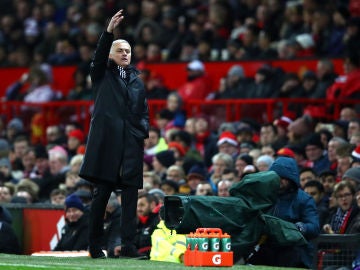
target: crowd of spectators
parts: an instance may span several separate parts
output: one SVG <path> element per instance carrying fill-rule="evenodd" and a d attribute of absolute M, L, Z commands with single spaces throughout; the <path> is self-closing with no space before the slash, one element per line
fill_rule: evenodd
<path fill-rule="evenodd" d="M 27 66 L 38 61 L 44 61 L 52 65 L 73 65 L 86 60 L 89 51 L 93 51 L 97 40 L 108 18 L 113 15 L 114 11 L 123 8 L 126 21 L 117 34 L 131 42 L 134 49 L 134 62 L 187 61 L 198 59 L 202 61 L 223 60 L 281 59 L 293 59 L 299 57 L 342 57 L 347 50 L 356 50 L 359 39 L 360 12 L 355 0 L 345 1 L 320 1 L 316 0 L 292 1 L 281 0 L 263 1 L 224 1 L 220 0 L 208 1 L 193 0 L 189 1 L 158 1 L 154 0 L 136 1 L 98 1 L 94 0 L 64 1 L 27 1 L 23 0 L 9 1 L 2 1 L 0 32 L 1 66 Z M 86 64 L 82 67 L 87 70 Z"/>
<path fill-rule="evenodd" d="M 112 1 L 19 1 L 4 1 L 4 8 L 0 14 L 0 62 L 2 67 L 32 67 L 13 84 L 8 87 L 5 100 L 16 100 L 45 102 L 58 99 L 75 100 L 91 100 L 89 76 L 89 64 L 99 36 L 107 20 L 116 9 L 123 8 L 126 19 L 124 25 L 116 30 L 115 35 L 128 40 L 133 47 L 132 61 L 142 72 L 141 76 L 145 83 L 149 99 L 165 99 L 170 90 L 177 90 L 184 100 L 195 98 L 205 99 L 244 98 L 293 98 L 300 97 L 319 98 L 356 97 L 358 90 L 358 72 L 360 65 L 357 45 L 360 41 L 360 12 L 355 1 L 320 1 L 316 0 L 296 1 L 275 0 L 271 1 L 198 1 L 159 1 L 153 0 L 116 2 Z M 210 93 L 210 85 L 204 63 L 211 61 L 230 61 L 280 59 L 285 60 L 315 58 L 320 59 L 316 71 L 293 73 L 269 66 L 263 66 L 257 70 L 253 79 L 248 77 L 240 64 L 228 71 L 227 76 L 219 81 L 216 92 Z M 146 63 L 175 62 L 188 62 L 188 81 L 176 89 L 169 89 L 164 84 L 162 76 L 146 69 Z M 74 75 L 75 86 L 64 96 L 51 87 L 52 79 L 51 67 L 55 65 L 73 65 L 78 66 Z M 344 58 L 344 74 L 335 74 L 331 58 Z M 349 87 L 340 94 L 338 88 L 343 88 L 343 84 L 355 85 Z M 348 74 L 346 79 L 337 76 Z M 199 91 L 191 91 L 195 87 Z"/>

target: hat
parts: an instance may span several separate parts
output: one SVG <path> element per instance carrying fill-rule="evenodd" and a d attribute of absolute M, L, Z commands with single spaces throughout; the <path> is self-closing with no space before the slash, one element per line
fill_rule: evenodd
<path fill-rule="evenodd" d="M 48 159 L 48 153 L 45 146 L 40 144 L 38 145 L 36 145 L 34 151 L 35 151 L 35 155 L 36 159 L 42 158 L 44 159 Z"/>
<path fill-rule="evenodd" d="M 201 72 L 205 71 L 205 69 L 204 65 L 201 61 L 197 60 L 195 60 L 191 61 L 187 66 L 187 69 L 193 71 L 203 71 Z"/>
<path fill-rule="evenodd" d="M 143 160 L 146 165 L 150 168 L 151 168 L 152 171 L 153 167 L 152 163 L 153 159 L 153 155 L 149 155 L 145 154 L 144 157 L 144 159 Z"/>
<path fill-rule="evenodd" d="M 77 189 L 81 187 L 88 187 L 92 189 L 93 188 L 93 184 L 90 182 L 82 178 L 80 178 L 79 181 L 76 182 L 75 187 Z"/>
<path fill-rule="evenodd" d="M 70 131 L 68 135 L 68 138 L 74 138 L 78 139 L 81 143 L 84 143 L 85 137 L 84 132 L 82 130 L 78 129 L 73 129 L 75 130 Z"/>
<path fill-rule="evenodd" d="M 277 173 L 278 174 L 280 178 L 282 178 L 290 180 L 295 183 L 298 187 L 300 187 L 298 166 L 295 160 L 295 159 L 287 157 L 278 157 L 272 164 L 270 168 L 269 167 L 269 171 L 273 171 Z"/>
<path fill-rule="evenodd" d="M 161 189 L 157 188 L 154 188 L 148 191 L 149 194 L 152 194 L 158 197 L 162 200 L 164 200 L 165 194 Z"/>
<path fill-rule="evenodd" d="M 259 165 L 259 163 L 264 163 L 269 167 L 271 166 L 274 161 L 274 158 L 272 156 L 266 155 L 261 155 L 261 157 L 260 155 L 256 161 L 256 164 Z"/>
<path fill-rule="evenodd" d="M 176 194 L 179 190 L 179 186 L 177 182 L 176 181 L 167 179 L 168 180 L 163 181 L 160 185 L 161 188 L 163 185 L 167 185 L 171 187 L 175 190 Z"/>
<path fill-rule="evenodd" d="M 13 129 L 19 132 L 22 131 L 23 131 L 24 127 L 23 122 L 18 118 L 14 118 L 7 124 L 7 128 Z"/>
<path fill-rule="evenodd" d="M 174 114 L 174 113 L 167 109 L 162 109 L 157 115 L 158 118 L 163 119 L 169 120 L 173 120 L 175 115 Z"/>
<path fill-rule="evenodd" d="M 197 178 L 201 180 L 201 181 L 205 180 L 207 174 L 206 171 L 205 167 L 197 164 L 194 164 L 190 169 L 187 175 L 187 179 L 188 181 L 194 178 Z"/>
<path fill-rule="evenodd" d="M 84 206 L 80 198 L 75 194 L 70 194 L 65 200 L 65 205 L 66 211 L 69 208 L 76 208 L 82 211 L 84 211 Z"/>
<path fill-rule="evenodd" d="M 277 151 L 276 155 L 277 153 L 277 156 L 285 156 L 293 158 L 295 158 L 295 155 L 294 151 L 289 148 L 285 147 L 281 148 Z"/>
<path fill-rule="evenodd" d="M 6 139 L 0 138 L 0 152 L 2 152 L 6 153 L 10 150 L 10 146 L 7 140 Z"/>
<path fill-rule="evenodd" d="M 158 152 L 155 156 L 160 163 L 165 167 L 169 167 L 174 164 L 175 164 L 175 160 L 176 161 L 174 156 L 174 152 L 170 150 L 166 150 Z"/>
<path fill-rule="evenodd" d="M 217 142 L 217 146 L 221 146 L 220 145 L 226 142 L 234 146 L 237 146 L 238 144 L 236 137 L 232 132 L 228 131 L 223 131 L 225 132 L 222 132 Z"/>
<path fill-rule="evenodd" d="M 306 79 L 317 80 L 317 76 L 316 76 L 315 72 L 314 72 L 310 70 L 309 70 L 305 72 L 304 73 L 302 79 L 304 80 Z"/>
<path fill-rule="evenodd" d="M 315 146 L 322 149 L 324 148 L 324 146 L 321 140 L 321 137 L 319 133 L 315 133 L 311 135 L 306 141 L 305 146 L 309 146 L 310 145 Z"/>
<path fill-rule="evenodd" d="M 81 199 L 91 200 L 92 199 L 92 195 L 91 191 L 83 189 L 78 189 L 80 190 L 76 190 L 73 194 L 78 196 Z"/>
<path fill-rule="evenodd" d="M 169 148 L 173 148 L 177 149 L 180 154 L 180 156 L 184 156 L 186 153 L 186 151 L 182 144 L 181 144 L 178 142 L 173 141 L 173 142 L 168 143 L 168 148 L 171 149 Z"/>
<path fill-rule="evenodd" d="M 339 127 L 343 130 L 343 131 L 346 136 L 348 129 L 349 121 L 343 120 L 339 120 L 341 119 L 334 121 L 333 124 Z"/>
<path fill-rule="evenodd" d="M 0 166 L 2 167 L 6 167 L 11 169 L 11 164 L 9 158 L 4 158 L 6 157 L 0 159 Z"/>
<path fill-rule="evenodd" d="M 359 159 L 360 161 L 360 145 L 359 145 L 352 151 L 351 156 L 358 161 Z"/>
<path fill-rule="evenodd" d="M 342 177 L 342 179 L 347 178 L 348 178 L 354 181 L 358 184 L 360 184 L 360 167 L 353 167 L 355 168 L 351 168 L 346 171 L 345 172 Z"/>
<path fill-rule="evenodd" d="M 293 122 L 293 119 L 291 117 L 284 115 L 279 118 L 274 120 L 274 125 L 277 126 L 284 127 L 282 128 L 287 129 L 289 125 Z"/>
<path fill-rule="evenodd" d="M 254 149 L 255 146 L 254 145 L 251 141 L 249 142 L 242 142 L 240 145 L 240 149 L 247 149 L 251 150 Z"/>
<path fill-rule="evenodd" d="M 238 65 L 233 65 L 228 72 L 227 76 L 236 76 L 242 78 L 246 77 L 244 75 L 244 71 L 242 66 Z"/>
<path fill-rule="evenodd" d="M 253 164 L 253 157 L 248 154 L 244 153 L 242 154 L 240 154 L 237 159 L 239 159 L 243 160 L 246 164 L 251 165 Z"/>
<path fill-rule="evenodd" d="M 0 151 L 5 151 L 6 149 L 6 151 L 10 150 L 10 146 L 8 141 L 6 139 L 2 138 L 0 138 Z"/>

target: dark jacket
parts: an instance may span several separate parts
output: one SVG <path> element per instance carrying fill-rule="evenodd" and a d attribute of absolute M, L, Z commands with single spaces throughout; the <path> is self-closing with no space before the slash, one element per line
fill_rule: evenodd
<path fill-rule="evenodd" d="M 7 222 L 3 221 L 0 220 L 0 253 L 15 254 L 21 254 L 21 247 L 20 249 L 19 241 L 14 230 L 11 225 Z"/>
<path fill-rule="evenodd" d="M 77 222 L 67 223 L 65 225 L 62 229 L 61 233 L 61 237 L 59 241 L 53 251 L 73 251 L 88 250 L 88 236 L 89 232 L 88 228 L 89 224 L 88 215 L 86 211 L 81 218 Z"/>
<path fill-rule="evenodd" d="M 151 249 L 151 236 L 153 232 L 156 228 L 160 220 L 159 218 L 159 214 L 157 213 L 150 213 L 147 219 L 144 223 L 139 220 L 138 220 L 136 237 L 135 238 L 135 244 L 139 252 L 139 253 L 147 255 L 149 257 Z"/>
<path fill-rule="evenodd" d="M 90 73 L 93 86 L 94 96 L 95 101 L 84 161 L 79 176 L 87 180 L 96 183 L 102 183 L 119 186 L 124 185 L 130 185 L 142 188 L 142 175 L 144 139 L 148 137 L 149 124 L 148 107 L 147 101 L 145 97 L 145 91 L 144 84 L 138 76 L 138 72 L 135 68 L 127 67 L 126 70 L 128 77 L 128 81 L 120 78 L 118 69 L 114 62 L 108 60 L 109 53 L 113 40 L 113 35 L 104 31 L 100 38 L 91 66 Z"/>
<path fill-rule="evenodd" d="M 272 215 L 282 219 L 296 224 L 299 229 L 307 240 L 315 239 L 320 233 L 319 219 L 315 202 L 312 197 L 300 189 L 298 168 L 294 159 L 286 157 L 278 157 L 269 169 L 276 172 L 281 177 L 289 180 L 294 183 L 293 188 L 282 194 L 279 194 L 278 200 L 272 211 Z M 312 263 L 313 248 L 309 241 L 309 244 L 305 246 L 295 246 L 294 250 L 299 262 L 298 266 L 303 265 L 301 266 L 311 267 Z M 294 263 L 295 258 L 288 258 L 293 261 L 290 263 Z"/>
<path fill-rule="evenodd" d="M 104 248 L 105 250 L 106 248 L 108 257 L 113 257 L 115 256 L 114 252 L 114 248 L 121 245 L 121 234 L 120 236 L 121 228 L 121 206 L 118 206 L 112 213 L 107 215 L 107 217 L 105 221 L 105 239 L 106 243 L 104 244 Z"/>

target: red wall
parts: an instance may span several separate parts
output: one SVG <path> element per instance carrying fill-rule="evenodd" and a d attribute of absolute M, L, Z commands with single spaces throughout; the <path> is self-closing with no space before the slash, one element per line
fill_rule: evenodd
<path fill-rule="evenodd" d="M 61 228 L 61 221 L 64 214 L 64 210 L 46 209 L 24 209 L 23 215 L 24 245 L 23 249 L 25 254 L 31 254 L 35 252 L 44 251 L 51 251 L 50 243 L 53 238 L 59 239 L 59 232 Z"/>
<path fill-rule="evenodd" d="M 226 75 L 227 72 L 230 67 L 235 64 L 239 64 L 243 66 L 247 77 L 253 77 L 257 69 L 266 63 L 276 67 L 281 67 L 287 72 L 294 72 L 301 73 L 304 71 L 309 69 L 315 71 L 317 62 L 319 60 L 289 60 L 287 61 L 268 61 L 224 62 L 209 62 L 205 63 L 207 73 L 209 74 L 212 79 L 212 90 L 217 89 L 220 78 Z M 156 64 L 146 64 L 145 67 L 161 75 L 164 79 L 165 85 L 169 88 L 173 90 L 179 87 L 186 79 L 186 63 L 158 63 Z M 76 67 L 72 66 L 61 67 L 63 66 L 57 66 L 53 67 L 54 77 L 54 88 L 62 92 L 63 92 L 65 96 L 74 85 L 73 75 Z M 12 83 L 19 79 L 23 73 L 28 69 L 25 68 L 0 68 L 0 96 L 4 96 L 7 87 Z M 343 59 L 333 59 L 336 73 L 341 75 L 343 72 Z"/>

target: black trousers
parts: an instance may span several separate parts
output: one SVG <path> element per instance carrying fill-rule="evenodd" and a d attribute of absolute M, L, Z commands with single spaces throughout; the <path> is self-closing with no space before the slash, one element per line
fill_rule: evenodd
<path fill-rule="evenodd" d="M 101 247 L 101 244 L 108 242 L 103 238 L 104 232 L 104 218 L 106 206 L 111 194 L 114 189 L 113 187 L 106 185 L 99 185 L 101 184 L 95 186 L 93 200 L 90 207 L 89 226 L 89 248 L 92 249 Z M 122 246 L 129 246 L 134 245 L 134 240 L 136 233 L 136 228 L 137 212 L 136 214 L 138 195 L 138 188 L 131 186 L 122 187 L 121 194 L 121 207 L 122 211 L 121 216 L 121 230 L 120 234 L 122 243 Z"/>

